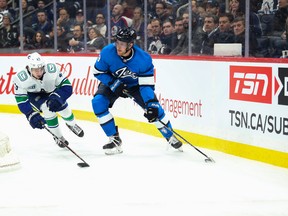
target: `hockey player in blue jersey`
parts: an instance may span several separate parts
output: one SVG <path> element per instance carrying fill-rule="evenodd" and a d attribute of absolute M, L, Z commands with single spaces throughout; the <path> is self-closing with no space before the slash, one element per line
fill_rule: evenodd
<path fill-rule="evenodd" d="M 150 123 L 155 123 L 155 125 L 171 146 L 180 151 L 182 151 L 182 143 L 175 137 L 171 131 L 167 130 L 163 124 L 158 121 L 159 120 L 169 127 L 172 128 L 171 124 L 159 102 L 154 92 L 154 67 L 152 63 L 152 57 L 133 43 L 136 38 L 136 31 L 130 28 L 125 28 L 119 30 L 116 36 L 116 42 L 108 45 L 103 48 L 94 66 L 94 75 L 100 82 L 98 89 L 92 101 L 93 110 L 98 119 L 101 126 L 105 133 L 109 138 L 109 142 L 103 146 L 105 153 L 109 155 L 122 153 L 122 141 L 119 135 L 118 130 L 113 117 L 109 110 L 113 105 L 117 98 L 122 97 L 126 98 L 128 95 L 134 99 L 136 103 L 146 110 L 144 115 Z"/>

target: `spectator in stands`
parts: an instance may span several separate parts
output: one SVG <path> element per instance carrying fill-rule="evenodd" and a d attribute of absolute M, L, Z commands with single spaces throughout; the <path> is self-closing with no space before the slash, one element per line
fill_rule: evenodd
<path fill-rule="evenodd" d="M 30 39 L 28 38 L 27 37 L 25 33 L 23 33 L 22 41 L 23 43 L 23 49 L 25 50 L 30 49 Z M 18 37 L 19 45 L 19 50 L 21 50 L 20 44 L 21 42 L 21 38 L 20 33 Z"/>
<path fill-rule="evenodd" d="M 172 23 L 174 23 L 176 18 L 176 9 L 174 5 L 173 7 L 173 4 L 168 2 L 167 0 L 166 5 L 165 16 L 167 17 L 166 20 L 168 19 L 172 21 Z"/>
<path fill-rule="evenodd" d="M 37 22 L 32 25 L 34 26 L 32 26 L 35 31 L 35 32 L 41 30 L 46 35 L 47 35 L 52 31 L 53 25 L 51 21 L 49 20 L 48 19 L 47 15 L 45 11 L 41 9 L 40 8 L 37 12 Z"/>
<path fill-rule="evenodd" d="M 135 30 L 137 35 L 136 42 L 137 45 L 142 48 L 144 47 L 144 23 L 143 12 L 141 8 L 142 7 L 135 7 L 133 14 L 132 23 L 131 27 Z"/>
<path fill-rule="evenodd" d="M 161 35 L 160 38 L 162 45 L 162 46 L 160 49 L 159 55 L 160 54 L 170 54 L 171 51 L 176 47 L 177 43 L 177 34 L 175 31 L 174 26 L 171 20 L 168 19 L 164 21 L 162 27 L 163 30 Z"/>
<path fill-rule="evenodd" d="M 151 23 L 152 31 L 152 37 L 150 37 L 147 39 L 147 43 L 148 51 L 150 54 L 159 54 L 159 52 L 162 46 L 162 42 L 161 41 L 160 36 L 162 32 L 162 30 L 161 21 L 159 19 L 155 18 L 153 19 L 152 19 L 150 23 Z"/>
<path fill-rule="evenodd" d="M 89 39 L 90 39 L 87 43 L 87 49 L 92 52 L 95 52 L 99 54 L 103 47 L 107 44 L 105 39 L 97 29 L 92 27 L 93 28 L 89 28 L 88 33 Z"/>
<path fill-rule="evenodd" d="M 260 10 L 257 12 L 260 14 L 273 14 L 274 12 L 277 8 L 277 6 L 278 0 L 263 0 Z"/>
<path fill-rule="evenodd" d="M 57 20 L 57 25 L 61 26 L 62 27 L 63 27 L 65 35 L 66 34 L 72 33 L 71 32 L 71 30 L 73 26 L 74 21 L 70 16 L 66 8 L 60 8 L 59 11 L 59 18 Z"/>
<path fill-rule="evenodd" d="M 122 5 L 123 9 L 123 14 L 121 15 L 129 18 L 132 19 L 133 15 L 133 9 L 134 11 L 133 6 L 132 4 L 128 4 L 127 0 L 121 0 L 118 2 Z"/>
<path fill-rule="evenodd" d="M 79 9 L 83 8 L 82 0 L 76 1 L 78 0 L 60 0 L 58 1 L 57 2 L 57 10 L 61 10 L 59 9 L 64 8 L 68 11 L 69 11 L 69 17 L 72 18 L 70 19 L 75 18 L 76 14 L 76 13 Z"/>
<path fill-rule="evenodd" d="M 69 43 L 68 52 L 72 53 L 76 52 L 80 52 L 84 50 L 84 39 L 83 26 L 78 24 L 73 27 L 73 38 L 69 40 Z"/>
<path fill-rule="evenodd" d="M 74 19 L 74 24 L 72 25 L 82 25 L 83 28 L 84 22 L 84 16 L 83 11 L 84 10 L 80 9 L 76 12 L 75 21 Z"/>
<path fill-rule="evenodd" d="M 23 20 L 23 26 L 26 27 L 31 27 L 33 23 L 33 16 L 30 15 L 32 14 L 28 14 L 32 11 L 36 9 L 32 6 L 29 6 L 28 8 L 27 0 L 22 0 L 22 4 Z"/>
<path fill-rule="evenodd" d="M 96 30 L 100 31 L 101 35 L 104 37 L 108 36 L 107 35 L 107 27 L 105 23 L 105 17 L 103 13 L 98 13 L 96 16 L 95 23 L 96 24 L 92 25 L 92 27 L 98 29 Z"/>
<path fill-rule="evenodd" d="M 207 14 L 206 9 L 204 5 L 198 2 L 197 3 L 197 13 L 196 13 L 198 18 L 197 19 L 198 26 L 203 26 L 204 24 L 204 19 Z"/>
<path fill-rule="evenodd" d="M 35 31 L 32 27 L 33 23 L 35 23 L 36 22 L 34 18 L 36 16 L 34 12 L 31 16 L 31 11 L 33 11 L 35 10 L 34 6 L 30 5 L 30 6 L 28 5 L 27 0 L 22 0 L 23 19 L 23 32 L 26 36 L 28 40 L 32 40 L 33 37 L 35 33 Z M 19 27 L 19 21 L 18 23 L 18 29 Z M 19 13 L 20 15 L 20 12 Z"/>
<path fill-rule="evenodd" d="M 147 20 L 148 23 L 154 18 L 156 17 L 156 11 L 155 4 L 156 0 L 148 0 L 147 3 L 147 12 L 148 16 L 147 16 L 149 20 Z"/>
<path fill-rule="evenodd" d="M 195 52 L 196 48 L 198 53 L 199 51 L 199 44 L 197 48 L 194 46 L 197 45 L 198 38 L 197 34 L 198 35 L 202 32 L 203 32 L 202 26 L 198 25 L 199 22 L 197 14 L 193 13 L 192 14 L 192 25 L 191 34 L 192 38 L 191 43 L 191 48 L 192 52 Z M 189 52 L 189 12 L 187 11 L 182 14 L 183 24 L 185 31 L 186 36 L 184 37 L 183 38 L 184 41 L 179 42 L 183 47 L 182 51 L 177 54 L 178 55 L 187 55 Z"/>
<path fill-rule="evenodd" d="M 260 20 L 257 14 L 261 6 L 261 5 L 258 0 L 250 0 L 250 8 L 249 19 L 250 27 L 249 25 L 250 34 L 253 34 L 255 38 L 260 38 L 262 35 L 263 34 L 261 25 Z M 242 0 L 240 1 L 244 1 L 246 0 Z M 245 3 L 244 4 L 245 6 Z"/>
<path fill-rule="evenodd" d="M 240 0 L 230 0 L 229 3 L 229 9 L 230 13 L 234 16 L 234 18 L 238 16 L 243 16 L 245 14 L 245 9 L 246 8 L 242 7 L 240 7 Z M 243 12 L 242 8 L 244 9 L 244 10 Z"/>
<path fill-rule="evenodd" d="M 188 7 L 189 3 L 185 3 L 187 4 L 182 5 L 177 9 L 176 13 L 176 17 L 182 17 L 183 13 L 187 11 L 188 11 Z M 191 0 L 191 8 L 192 12 L 196 14 L 198 13 L 197 6 L 197 0 Z"/>
<path fill-rule="evenodd" d="M 59 25 L 57 25 L 57 52 L 67 52 L 68 50 L 69 39 L 70 39 L 69 35 L 66 35 L 65 31 L 63 27 Z M 53 28 L 49 35 L 50 37 L 50 45 L 51 43 L 53 48 L 54 46 L 54 39 L 55 33 L 54 35 L 54 30 Z"/>
<path fill-rule="evenodd" d="M 202 26 L 199 25 L 199 18 L 198 14 L 192 12 L 192 37 L 196 35 L 200 28 L 201 30 Z M 189 27 L 189 12 L 187 11 L 183 13 L 182 17 L 183 21 L 183 25 L 185 29 L 188 29 Z M 205 18 L 204 16 L 203 19 Z M 206 12 L 205 13 L 206 15 Z"/>
<path fill-rule="evenodd" d="M 147 38 L 153 37 L 153 31 L 151 23 L 148 23 L 147 26 Z"/>
<path fill-rule="evenodd" d="M 250 0 L 250 5 L 249 22 L 250 26 L 249 27 L 249 34 L 250 42 L 251 44 L 251 40 L 255 42 L 252 46 L 255 48 L 250 49 L 249 53 L 254 52 L 257 46 L 258 48 L 258 39 L 262 37 L 262 29 L 261 25 L 260 20 L 257 14 L 261 6 L 261 5 L 258 0 Z M 233 15 L 234 17 L 245 16 L 246 4 L 246 0 L 230 0 L 230 11 Z M 256 53 L 253 53 L 254 57 Z"/>
<path fill-rule="evenodd" d="M 219 14 L 219 35 L 217 39 L 217 43 L 234 43 L 234 34 L 232 26 L 233 20 L 234 18 L 232 14 L 229 13 Z"/>
<path fill-rule="evenodd" d="M 27 0 L 28 7 L 29 6 L 33 6 L 35 9 L 37 7 L 36 2 L 36 0 Z"/>
<path fill-rule="evenodd" d="M 40 30 L 37 30 L 35 34 L 30 43 L 30 49 L 39 49 L 37 50 L 51 48 L 51 44 L 50 46 L 49 41 L 44 32 Z"/>
<path fill-rule="evenodd" d="M 233 24 L 234 38 L 235 36 L 234 42 L 237 43 L 241 43 L 242 45 L 242 56 L 246 55 L 245 54 L 245 19 L 243 16 L 239 16 L 234 19 Z M 256 56 L 256 55 L 258 48 L 258 43 L 256 38 L 254 34 L 250 34 L 249 41 L 249 56 Z"/>
<path fill-rule="evenodd" d="M 40 9 L 45 11 L 48 18 L 48 19 L 52 21 L 53 19 L 53 10 L 51 6 L 47 7 L 46 8 L 46 4 L 44 0 L 37 0 L 37 7 L 35 8 Z"/>
<path fill-rule="evenodd" d="M 288 48 L 288 17 L 286 20 L 285 29 L 286 43 L 286 51 Z M 287 59 L 287 56 L 286 57 Z"/>
<path fill-rule="evenodd" d="M 288 16 L 288 0 L 279 0 L 278 3 L 278 8 L 275 12 L 274 19 L 274 36 L 280 36 L 285 30 L 285 26 L 286 20 Z"/>
<path fill-rule="evenodd" d="M 272 53 L 272 57 L 278 57 L 282 56 L 282 50 L 284 50 L 288 49 L 287 43 L 286 26 L 287 21 L 288 17 L 288 0 L 279 0 L 278 3 L 279 3 L 278 8 L 279 9 L 275 12 L 274 19 L 274 29 L 272 42 L 272 46 L 273 50 Z"/>
<path fill-rule="evenodd" d="M 161 23 L 165 22 L 163 21 L 170 18 L 169 17 L 168 15 L 170 15 L 166 13 L 167 6 L 165 2 L 161 1 L 160 1 L 156 3 L 155 8 L 155 13 L 156 13 L 154 18 L 158 18 L 161 22 Z"/>
<path fill-rule="evenodd" d="M 5 13 L 9 13 L 10 14 L 9 16 L 12 23 L 17 17 L 16 11 L 12 8 L 8 6 L 8 0 L 0 0 L 0 26 L 1 26 L 3 21 L 3 17 Z"/>
<path fill-rule="evenodd" d="M 220 32 L 227 32 L 232 31 L 233 33 L 232 25 L 234 18 L 232 14 L 230 13 L 224 13 L 219 15 L 219 28 Z"/>
<path fill-rule="evenodd" d="M 177 35 L 177 43 L 175 48 L 171 51 L 170 55 L 176 55 L 182 51 L 182 49 L 183 51 L 186 45 L 186 48 L 188 44 L 186 44 L 188 41 L 186 32 L 187 32 L 185 28 L 184 29 L 183 21 L 182 17 L 177 17 L 175 23 L 174 27 Z"/>
<path fill-rule="evenodd" d="M 205 10 L 207 14 L 213 14 L 217 16 L 219 16 L 220 10 L 220 6 L 218 1 L 214 0 L 208 0 L 206 4 L 206 6 Z"/>
<path fill-rule="evenodd" d="M 209 55 L 213 55 L 214 53 L 214 43 L 217 43 L 219 35 L 219 18 L 215 15 L 211 14 L 207 14 L 204 20 L 204 23 L 203 28 L 201 32 L 197 34 L 197 36 L 194 41 L 195 47 L 194 51 L 197 53 L 199 52 L 200 54 Z"/>
<path fill-rule="evenodd" d="M 257 0 L 250 0 L 250 5 L 249 22 L 250 26 L 249 27 L 249 40 L 250 40 L 249 44 L 252 43 L 256 43 L 252 45 L 255 46 L 256 51 L 255 55 L 252 53 L 256 58 L 259 54 L 260 53 L 262 55 L 261 53 L 265 53 L 265 49 L 267 49 L 268 43 L 266 46 L 262 46 L 266 44 L 262 44 L 261 45 L 261 41 L 263 33 L 261 23 L 258 14 L 257 14 L 261 7 L 261 3 Z M 246 4 L 244 3 L 243 3 L 244 5 Z M 245 0 L 240 0 L 243 1 Z"/>
<path fill-rule="evenodd" d="M 119 30 L 119 29 L 127 27 L 131 27 L 132 23 L 132 19 L 128 18 L 129 17 L 123 16 L 123 14 L 124 10 L 122 5 L 120 4 L 116 4 L 113 8 L 112 12 L 111 25 L 111 32 L 112 40 Z"/>
<path fill-rule="evenodd" d="M 19 37 L 19 33 L 16 26 L 11 24 L 13 20 L 10 13 L 4 13 L 3 16 L 3 20 L 2 25 L 0 29 L 0 48 L 8 48 L 17 47 L 19 46 L 19 42 L 18 37 Z"/>

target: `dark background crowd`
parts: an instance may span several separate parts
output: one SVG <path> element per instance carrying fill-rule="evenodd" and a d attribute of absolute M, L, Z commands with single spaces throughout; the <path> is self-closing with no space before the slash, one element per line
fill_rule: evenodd
<path fill-rule="evenodd" d="M 77 1 L 67 0 L 9 0 L 0 0 L 0 53 L 14 52 L 29 52 L 34 49 L 40 52 L 66 52 L 70 53 L 81 52 L 94 52 L 99 53 L 105 45 L 114 41 L 114 36 L 121 27 L 133 27 L 137 32 L 136 44 L 151 54 L 166 55 L 214 55 L 214 44 L 242 44 L 242 49 L 239 55 L 249 57 L 282 58 L 287 49 L 288 15 L 288 0 L 189 0 L 140 0 L 81 0 Z"/>

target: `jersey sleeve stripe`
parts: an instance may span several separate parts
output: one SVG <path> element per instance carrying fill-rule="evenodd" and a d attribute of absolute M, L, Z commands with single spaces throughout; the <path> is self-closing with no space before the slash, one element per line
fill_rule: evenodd
<path fill-rule="evenodd" d="M 94 66 L 93 74 L 96 76 L 97 75 L 106 73 L 106 71 L 103 71 L 99 70 L 95 67 Z"/>
<path fill-rule="evenodd" d="M 143 85 L 154 85 L 154 77 L 152 76 L 148 76 L 150 77 L 139 77 L 138 80 L 140 86 Z"/>

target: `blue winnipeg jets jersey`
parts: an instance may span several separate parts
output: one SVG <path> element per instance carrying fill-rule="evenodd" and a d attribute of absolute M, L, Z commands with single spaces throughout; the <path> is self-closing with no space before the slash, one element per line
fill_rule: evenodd
<path fill-rule="evenodd" d="M 108 86 L 118 79 L 122 82 L 127 85 L 128 89 L 135 86 L 139 86 L 140 92 L 142 97 L 145 102 L 154 98 L 154 66 L 152 62 L 152 59 L 149 54 L 145 52 L 137 46 L 135 44 L 132 49 L 132 56 L 128 59 L 124 59 L 120 57 L 117 53 L 116 47 L 114 43 L 105 47 L 101 52 L 94 66 L 95 70 L 93 75 L 104 84 Z"/>

